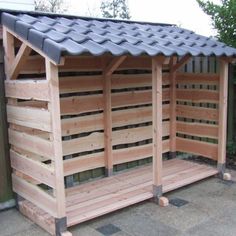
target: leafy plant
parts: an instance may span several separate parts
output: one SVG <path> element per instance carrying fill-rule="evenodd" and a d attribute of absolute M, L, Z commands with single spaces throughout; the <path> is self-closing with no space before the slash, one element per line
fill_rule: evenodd
<path fill-rule="evenodd" d="M 232 155 L 236 155 L 236 142 L 234 141 L 230 141 L 232 142 L 228 142 L 227 145 L 227 152 L 228 154 L 234 156 Z"/>

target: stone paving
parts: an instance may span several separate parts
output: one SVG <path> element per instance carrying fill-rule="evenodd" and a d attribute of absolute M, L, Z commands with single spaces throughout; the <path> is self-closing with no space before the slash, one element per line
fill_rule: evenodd
<path fill-rule="evenodd" d="M 233 181 L 226 182 L 214 177 L 194 184 L 165 195 L 170 199 L 174 200 L 178 199 L 186 201 L 185 204 L 179 207 L 170 204 L 168 207 L 162 208 L 150 201 L 143 202 L 116 212 L 79 225 L 70 229 L 74 236 L 140 236 L 236 236 L 236 181 L 236 172 L 232 171 Z M 0 212 L 0 236 L 7 236 L 11 235 L 18 236 L 44 236 L 49 235 L 29 220 L 24 217 L 14 209 Z"/>

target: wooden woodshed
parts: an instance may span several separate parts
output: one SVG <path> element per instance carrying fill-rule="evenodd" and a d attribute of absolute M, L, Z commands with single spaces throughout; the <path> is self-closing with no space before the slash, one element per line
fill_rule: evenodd
<path fill-rule="evenodd" d="M 159 199 L 164 193 L 217 174 L 222 177 L 225 173 L 228 63 L 236 57 L 236 50 L 212 39 L 198 35 L 190 31 L 173 25 L 102 19 L 85 18 L 72 16 L 21 12 L 1 12 L 1 22 L 3 26 L 3 39 L 5 54 L 5 87 L 9 139 L 13 189 L 17 196 L 18 207 L 21 212 L 53 235 L 65 235 L 68 227 L 145 200 L 153 198 Z M 213 63 L 209 63 L 197 73 L 186 73 L 184 67 L 193 56 L 211 57 Z M 206 165 L 176 157 L 176 153 L 188 153 L 212 160 L 213 165 Z M 214 69 L 219 62 L 219 72 Z M 168 159 L 165 153 L 169 153 Z"/>

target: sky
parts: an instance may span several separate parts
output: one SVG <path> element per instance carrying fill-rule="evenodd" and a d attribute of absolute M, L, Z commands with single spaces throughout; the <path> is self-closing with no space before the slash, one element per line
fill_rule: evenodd
<path fill-rule="evenodd" d="M 215 36 L 216 34 L 212 27 L 210 17 L 205 14 L 197 4 L 196 0 L 128 0 L 129 7 L 131 16 L 131 20 L 144 21 L 162 23 L 168 23 L 175 24 L 182 27 L 187 29 L 192 30 L 197 33 L 206 36 Z M 101 0 L 66 0 L 68 7 L 68 13 L 83 16 L 101 17 L 100 6 Z M 220 3 L 220 0 L 213 0 L 211 2 Z"/>

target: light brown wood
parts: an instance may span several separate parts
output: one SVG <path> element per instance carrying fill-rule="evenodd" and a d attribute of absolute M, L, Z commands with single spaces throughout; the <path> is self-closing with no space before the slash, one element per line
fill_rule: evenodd
<path fill-rule="evenodd" d="M 216 125 L 206 124 L 194 122 L 192 122 L 194 123 L 177 121 L 177 132 L 180 133 L 188 135 L 203 137 L 215 138 L 216 140 L 218 137 L 218 126 Z"/>
<path fill-rule="evenodd" d="M 219 75 L 215 74 L 207 74 L 189 73 L 182 73 L 178 72 L 176 75 L 176 79 L 178 84 L 187 84 L 185 85 L 192 84 L 196 84 L 213 85 L 219 85 Z"/>
<path fill-rule="evenodd" d="M 46 80 L 22 80 L 12 81 L 9 80 L 5 81 L 5 89 L 6 97 L 24 99 L 30 99 L 43 101 L 47 101 L 49 100 L 49 96 L 48 83 Z"/>
<path fill-rule="evenodd" d="M 94 76 L 76 76 L 64 77 L 60 77 L 59 80 L 60 94 L 72 93 L 77 92 L 96 91 L 102 90 L 103 89 L 102 84 L 103 77 L 101 75 L 98 75 Z"/>
<path fill-rule="evenodd" d="M 177 105 L 176 108 L 176 114 L 178 117 L 182 117 L 187 118 L 205 120 L 218 121 L 219 114 L 217 109 L 200 107 L 195 106 L 183 105 Z"/>
<path fill-rule="evenodd" d="M 225 163 L 226 159 L 226 144 L 227 136 L 226 138 L 227 126 L 227 107 L 228 87 L 228 63 L 224 61 L 220 60 L 220 80 L 219 91 L 220 95 L 219 106 L 219 124 L 218 143 L 218 163 L 223 164 Z"/>
<path fill-rule="evenodd" d="M 53 188 L 55 188 L 55 182 L 56 180 L 54 174 L 54 170 L 50 167 L 45 164 L 42 163 L 29 158 L 14 151 L 15 150 L 10 150 L 11 166 L 14 169 L 20 171 L 20 172 L 29 176 L 33 178 L 41 183 L 43 183 Z"/>
<path fill-rule="evenodd" d="M 153 130 L 153 185 L 156 186 L 161 186 L 162 184 L 162 130 L 162 62 L 158 60 L 160 59 L 158 58 L 153 58 L 152 61 L 152 100 Z"/>
<path fill-rule="evenodd" d="M 218 103 L 219 101 L 219 92 L 217 91 L 213 91 L 201 89 L 202 90 L 192 89 L 177 89 L 176 92 L 176 99 L 180 101 L 186 101 L 198 103 L 202 102 L 213 103 Z"/>
<path fill-rule="evenodd" d="M 164 207 L 168 206 L 169 205 L 169 201 L 168 198 L 164 197 L 160 197 L 158 201 L 159 206 Z"/>
<path fill-rule="evenodd" d="M 116 69 L 120 66 L 127 57 L 126 55 L 124 56 L 116 57 L 115 56 L 109 64 L 105 69 L 104 74 L 106 76 L 111 76 Z"/>
<path fill-rule="evenodd" d="M 198 155 L 203 155 L 201 156 L 207 157 L 214 160 L 217 160 L 217 149 L 218 145 L 216 144 L 208 143 L 200 141 L 176 137 L 176 145 L 177 151 L 190 153 Z"/>
<path fill-rule="evenodd" d="M 152 170 L 151 166 L 140 167 L 140 168 L 121 173 L 112 177 L 100 179 L 95 182 L 85 183 L 85 184 L 68 189 L 67 196 L 67 205 L 68 227 L 113 211 L 153 197 L 152 188 Z M 181 160 L 164 161 L 163 178 L 163 188 L 165 193 L 178 187 L 184 186 L 216 174 L 217 172 L 216 168 L 208 166 Z"/>
<path fill-rule="evenodd" d="M 15 124 L 31 128 L 40 129 L 38 130 L 46 131 L 50 132 L 52 128 L 51 125 L 51 119 L 49 111 L 41 109 L 25 107 L 20 107 L 11 105 L 7 105 L 7 119 L 9 123 Z"/>
<path fill-rule="evenodd" d="M 103 110 L 104 107 L 103 102 L 103 97 L 100 93 L 99 95 L 81 96 L 75 96 L 66 98 L 62 98 L 60 99 L 61 113 L 63 115 L 70 115 L 83 113 L 92 111 Z"/>
<path fill-rule="evenodd" d="M 17 79 L 18 76 L 23 64 L 26 62 L 27 58 L 30 54 L 32 50 L 26 43 L 22 43 L 18 52 L 13 62 L 14 63 L 10 65 L 11 67 L 10 66 L 8 77 L 9 75 L 9 79 L 13 80 Z"/>
<path fill-rule="evenodd" d="M 191 56 L 190 55 L 186 55 L 180 59 L 180 61 L 171 68 L 171 73 L 175 72 L 179 69 L 191 59 Z"/>
<path fill-rule="evenodd" d="M 27 151 L 40 155 L 47 157 L 50 159 L 53 159 L 54 157 L 53 147 L 52 142 L 38 137 L 21 132 L 15 131 L 11 129 L 8 130 L 9 138 L 9 143 L 12 145 Z"/>
<path fill-rule="evenodd" d="M 51 196 L 43 190 L 38 187 L 33 185 L 22 179 L 18 177 L 17 177 L 13 172 L 12 177 L 13 190 L 17 193 L 24 198 L 28 200 L 47 212 L 51 215 L 55 217 L 57 217 L 56 199 Z"/>
<path fill-rule="evenodd" d="M 229 173 L 224 173 L 223 175 L 223 179 L 227 181 L 229 181 L 233 178 L 231 178 L 231 174 Z"/>
<path fill-rule="evenodd" d="M 15 57 L 15 52 L 14 39 L 13 35 L 10 34 L 7 30 L 5 26 L 3 26 L 3 38 L 4 54 L 4 63 L 6 78 L 9 79 L 10 65 L 12 65 L 13 62 Z"/>
<path fill-rule="evenodd" d="M 66 140 L 62 142 L 63 151 L 63 155 L 70 155 L 76 153 L 93 150 L 100 149 L 104 148 L 104 133 L 96 132 L 93 133 L 85 137 L 72 139 L 70 140 Z"/>
<path fill-rule="evenodd" d="M 60 108 L 59 89 L 58 68 L 53 64 L 52 64 L 50 60 L 46 59 L 45 63 L 46 71 L 46 77 L 49 83 L 50 95 L 49 109 L 51 113 L 52 127 L 52 132 L 51 136 L 53 153 L 54 159 L 52 163 L 55 171 L 56 184 L 56 188 L 54 190 L 55 195 L 56 199 L 56 217 L 61 218 L 66 216 L 65 207 L 65 190 L 64 181 L 63 164 L 62 143 L 61 136 L 62 138 L 61 131 L 61 123 L 60 114 L 61 116 Z"/>
<path fill-rule="evenodd" d="M 175 57 L 172 57 L 170 61 L 170 67 L 171 73 L 169 74 L 170 86 L 170 128 L 170 151 L 172 152 L 176 152 L 176 85 L 177 87 L 176 80 L 176 72 L 173 70 L 172 70 L 175 65 L 176 65 L 176 61 L 177 61 Z"/>

